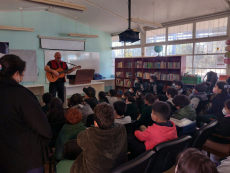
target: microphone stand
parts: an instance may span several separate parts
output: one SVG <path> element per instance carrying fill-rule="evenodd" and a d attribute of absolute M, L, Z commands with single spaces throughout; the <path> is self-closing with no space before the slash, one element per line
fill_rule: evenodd
<path fill-rule="evenodd" d="M 77 65 L 66 62 L 65 63 L 75 66 L 77 66 Z M 64 62 L 63 60 L 62 62 Z"/>

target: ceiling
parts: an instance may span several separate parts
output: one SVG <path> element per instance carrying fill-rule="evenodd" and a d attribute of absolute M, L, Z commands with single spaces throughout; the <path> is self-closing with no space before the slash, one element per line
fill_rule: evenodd
<path fill-rule="evenodd" d="M 225 0 L 132 0 L 132 17 L 140 19 L 159 23 L 163 23 L 178 20 L 221 12 L 230 10 L 228 4 Z M 128 17 L 128 0 L 64 0 L 66 1 L 86 6 L 87 11 L 82 12 L 56 7 L 52 9 L 53 12 L 66 17 L 74 19 L 75 16 L 77 21 L 91 26 L 100 30 L 105 31 L 109 33 L 114 33 L 123 31 L 128 28 L 128 24 L 126 20 Z M 21 6 L 23 10 L 31 11 L 38 10 L 44 11 L 51 7 L 50 5 L 46 5 L 35 3 L 29 2 L 26 0 L 0 0 L 0 11 L 18 11 Z M 132 22 L 132 28 L 137 28 L 136 24 Z"/>

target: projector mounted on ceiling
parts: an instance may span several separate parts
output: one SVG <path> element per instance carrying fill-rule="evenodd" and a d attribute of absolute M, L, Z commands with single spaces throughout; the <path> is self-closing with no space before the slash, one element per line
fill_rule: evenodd
<path fill-rule="evenodd" d="M 132 43 L 140 40 L 139 38 L 139 34 L 140 32 L 133 31 L 131 28 L 131 0 L 128 0 L 128 6 L 129 16 L 129 20 L 128 18 L 129 25 L 127 30 L 119 34 L 119 41 L 122 42 L 132 42 Z"/>

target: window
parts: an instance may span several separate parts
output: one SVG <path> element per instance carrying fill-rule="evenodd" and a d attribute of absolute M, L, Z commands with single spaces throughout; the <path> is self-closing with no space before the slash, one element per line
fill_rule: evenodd
<path fill-rule="evenodd" d="M 124 49 L 116 49 L 112 50 L 112 58 L 119 58 L 124 57 Z"/>
<path fill-rule="evenodd" d="M 146 43 L 150 43 L 161 42 L 165 42 L 166 40 L 166 28 L 161 28 L 163 29 L 158 29 L 147 31 L 146 32 Z"/>
<path fill-rule="evenodd" d="M 225 50 L 225 41 L 215 41 L 211 42 L 203 42 L 195 43 L 195 54 L 203 54 L 218 53 L 223 53 L 227 52 Z"/>
<path fill-rule="evenodd" d="M 141 55 L 141 48 L 134 48 L 130 49 L 125 49 L 125 57 L 140 57 Z"/>
<path fill-rule="evenodd" d="M 224 35 L 228 34 L 227 33 L 227 17 L 226 17 L 224 18 L 223 18 L 211 20 L 199 22 L 196 23 L 196 38 L 209 37 Z"/>
<path fill-rule="evenodd" d="M 192 43 L 188 43 L 186 44 L 171 45 L 167 45 L 167 55 L 185 55 L 192 54 L 193 52 L 193 45 Z"/>
<path fill-rule="evenodd" d="M 158 56 L 158 53 L 155 52 L 154 47 L 155 46 L 151 46 L 149 47 L 145 47 L 145 56 Z M 165 54 L 166 50 L 165 52 L 166 47 L 167 46 L 163 45 L 163 50 L 160 54 L 160 56 L 165 56 Z"/>
<path fill-rule="evenodd" d="M 181 25 L 177 26 L 169 27 L 168 32 L 168 41 L 178 40 L 191 39 L 192 37 L 193 25 L 192 23 L 190 24 Z"/>
<path fill-rule="evenodd" d="M 119 36 L 113 36 L 112 39 L 112 47 L 115 47 L 124 46 L 124 43 L 120 42 L 119 41 Z"/>

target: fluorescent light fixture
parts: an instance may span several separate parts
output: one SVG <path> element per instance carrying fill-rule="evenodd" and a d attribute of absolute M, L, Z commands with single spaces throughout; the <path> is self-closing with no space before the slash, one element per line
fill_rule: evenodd
<path fill-rule="evenodd" d="M 30 28 L 20 27 L 8 26 L 4 26 L 0 25 L 0 30 L 7 30 L 20 31 L 26 31 L 33 32 L 34 30 L 34 28 Z"/>
<path fill-rule="evenodd" d="M 76 4 L 74 3 L 67 2 L 58 0 L 27 0 L 30 1 L 40 3 L 52 5 L 61 7 L 73 9 L 81 11 L 85 11 L 87 10 L 85 6 Z"/>
<path fill-rule="evenodd" d="M 142 20 L 135 18 L 131 18 L 131 21 L 137 24 L 147 26 L 159 28 L 157 27 L 164 27 L 159 23 L 152 22 L 148 21 Z"/>
<path fill-rule="evenodd" d="M 94 35 L 82 34 L 73 33 L 69 33 L 69 36 L 74 37 L 81 37 L 94 38 L 98 38 L 98 35 Z"/>

